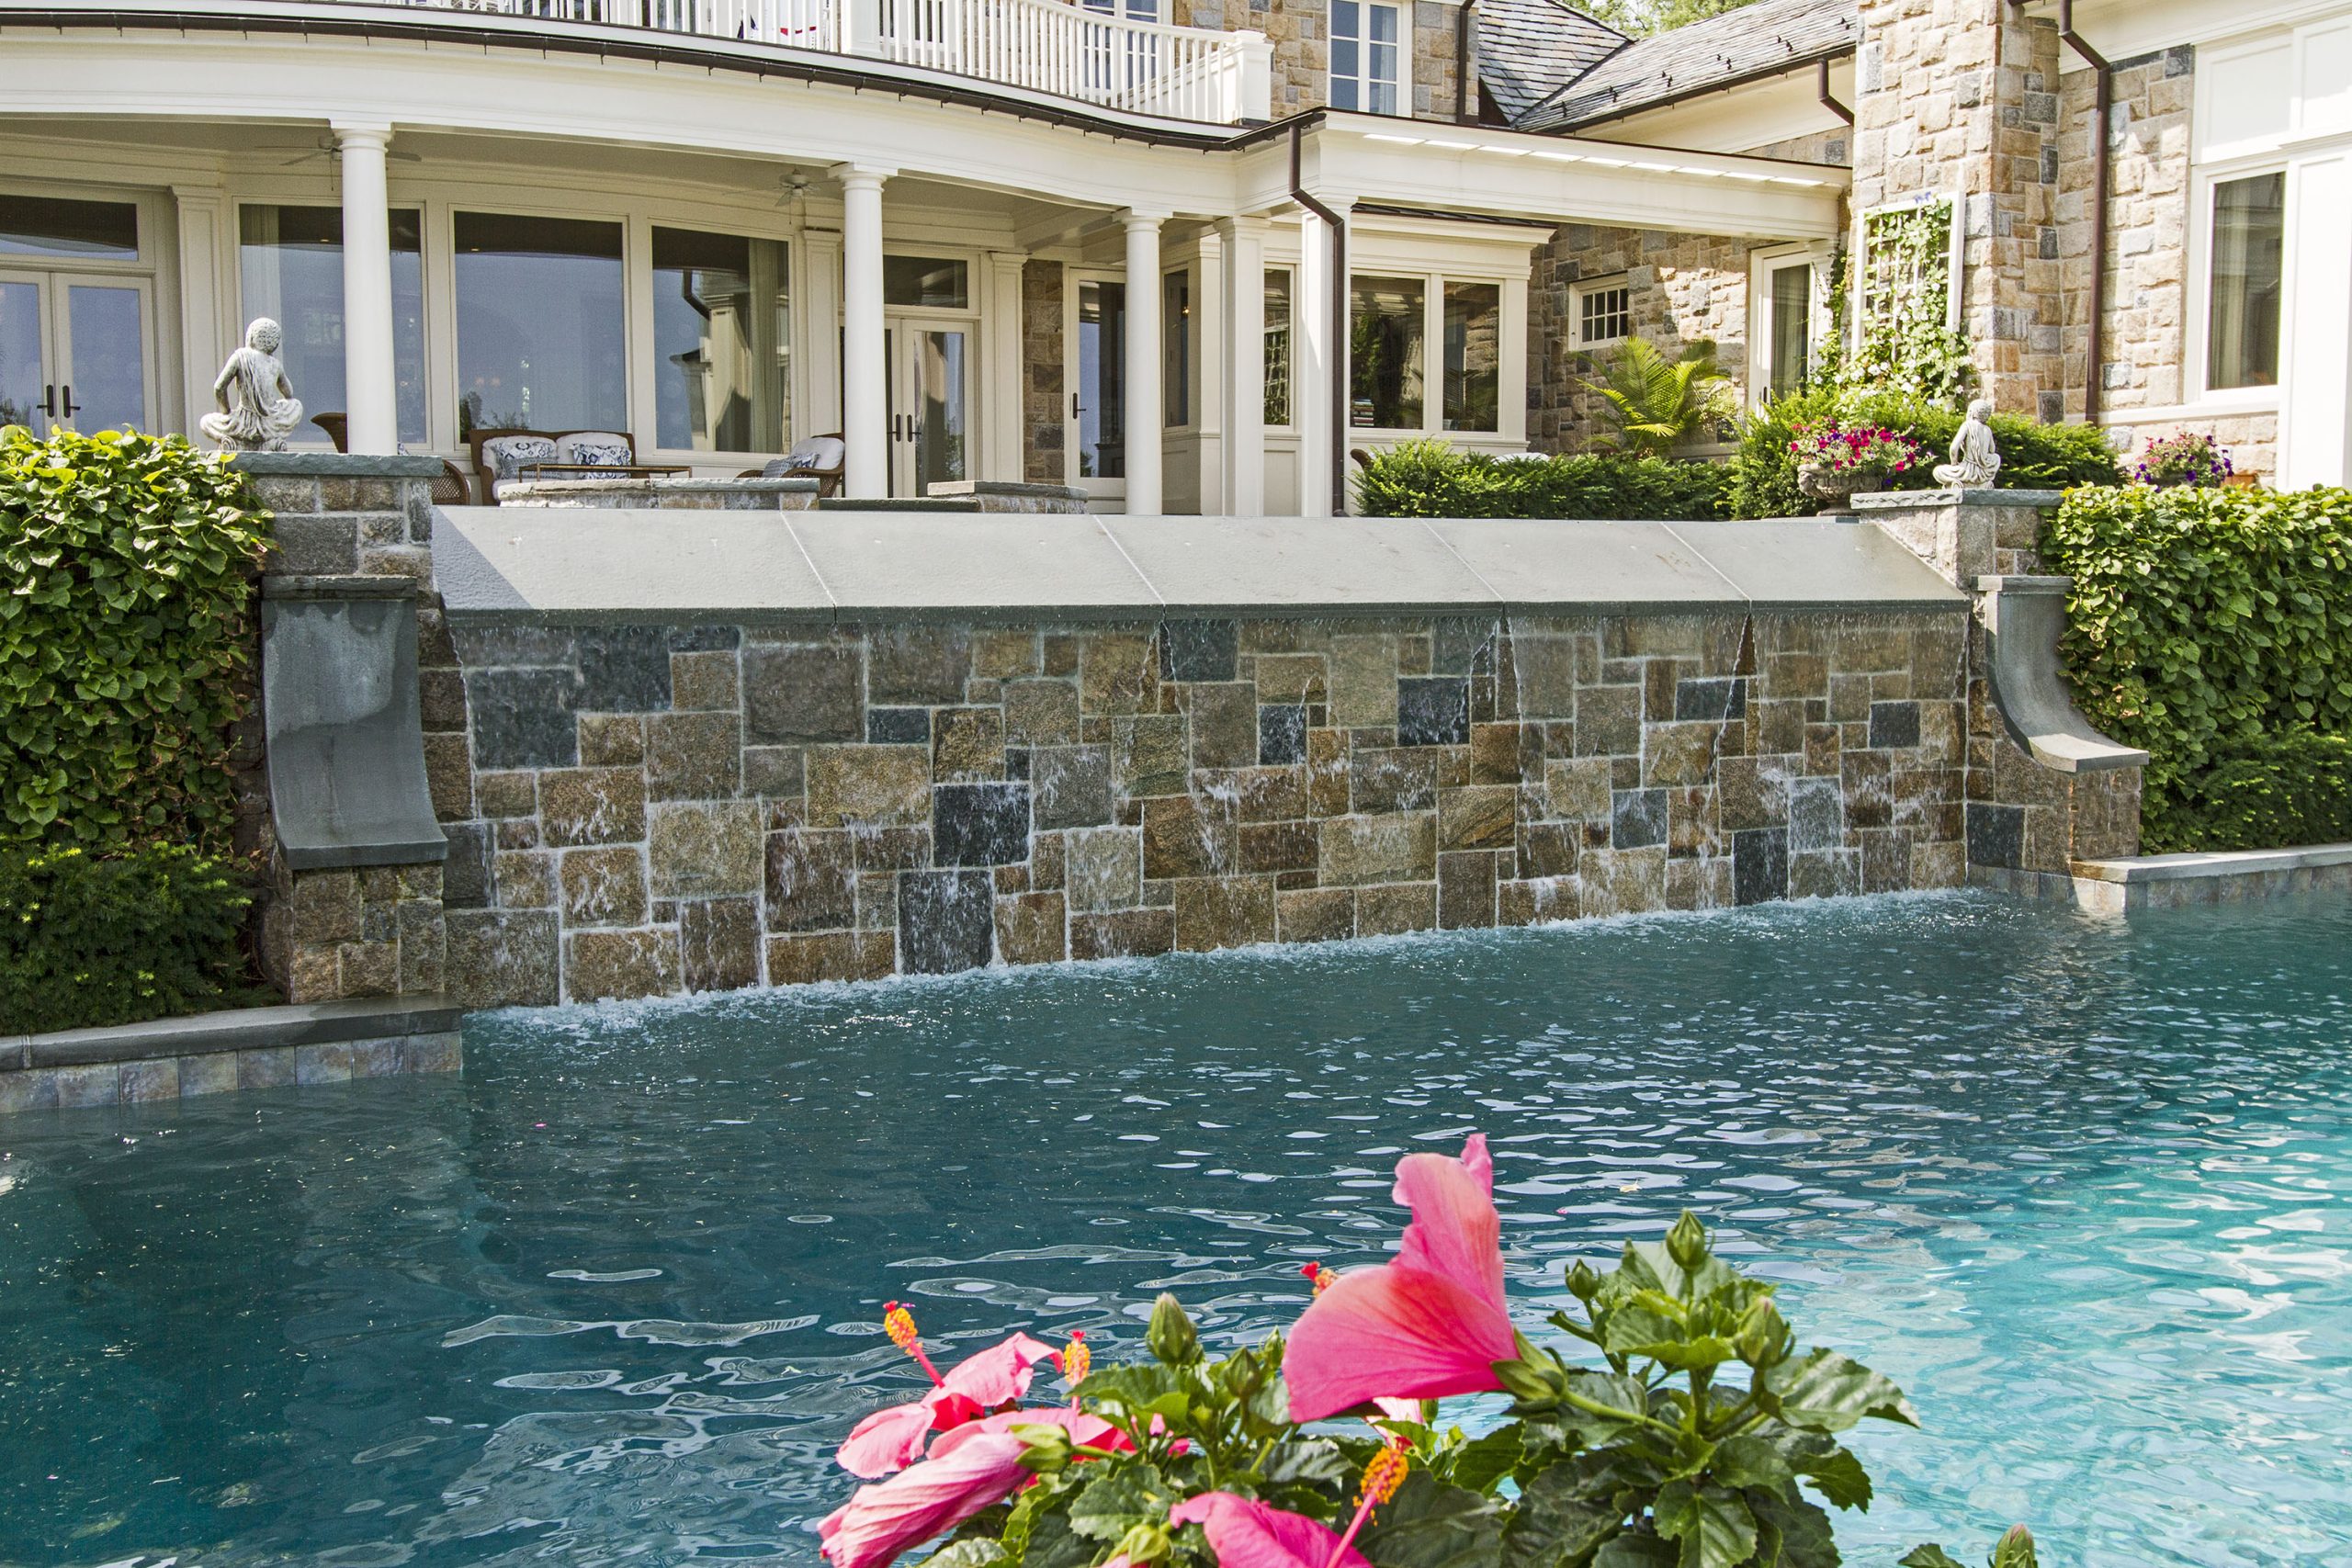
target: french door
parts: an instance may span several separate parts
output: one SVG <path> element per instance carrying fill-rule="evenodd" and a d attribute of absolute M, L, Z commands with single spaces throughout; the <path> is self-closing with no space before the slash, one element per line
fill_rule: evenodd
<path fill-rule="evenodd" d="M 923 498 L 933 484 L 971 479 L 970 424 L 973 328 L 969 321 L 936 321 L 893 315 L 885 333 L 889 372 L 890 494 L 899 498 Z"/>
<path fill-rule="evenodd" d="M 1126 423 L 1124 398 L 1126 286 L 1123 273 L 1094 275 L 1075 271 L 1069 276 L 1065 338 L 1068 346 L 1065 451 L 1069 456 L 1065 483 L 1083 490 L 1090 497 L 1116 501 L 1125 495 Z"/>
<path fill-rule="evenodd" d="M 59 272 L 0 270 L 0 424 L 21 423 L 41 435 L 51 430 L 153 429 L 152 314 L 148 283 L 143 279 L 93 276 Z"/>

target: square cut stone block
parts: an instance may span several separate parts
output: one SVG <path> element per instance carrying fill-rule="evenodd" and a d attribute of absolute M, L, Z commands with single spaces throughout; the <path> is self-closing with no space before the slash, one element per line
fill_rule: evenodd
<path fill-rule="evenodd" d="M 737 655 L 732 649 L 671 653 L 673 707 L 682 710 L 736 710 L 740 700 Z"/>
<path fill-rule="evenodd" d="M 732 990 L 757 985 L 760 976 L 760 919 L 756 901 L 747 897 L 722 897 L 681 904 L 678 932 L 684 988 L 691 992 Z"/>
<path fill-rule="evenodd" d="M 677 941 L 675 933 L 664 928 L 628 931 L 584 931 L 567 933 L 564 976 L 568 999 L 578 1002 L 666 996 L 679 989 Z"/>
<path fill-rule="evenodd" d="M 631 841 L 646 837 L 644 778 L 636 769 L 605 768 L 602 769 L 550 769 L 538 774 L 538 800 L 542 838 L 549 846 L 560 847 Z"/>
<path fill-rule="evenodd" d="M 1443 791 L 1438 797 L 1439 849 L 1449 851 L 1510 848 L 1514 843 L 1519 792 L 1513 785 L 1472 785 Z"/>
<path fill-rule="evenodd" d="M 1397 740 L 1402 747 L 1464 745 L 1470 741 L 1469 680 L 1440 677 L 1416 677 L 1398 681 Z"/>
<path fill-rule="evenodd" d="M 1303 705 L 1277 704 L 1258 708 L 1258 761 L 1266 766 L 1295 765 L 1306 761 L 1306 709 Z"/>
<path fill-rule="evenodd" d="M 1218 619 L 1167 622 L 1159 627 L 1160 676 L 1165 681 L 1191 682 L 1229 682 L 1235 679 L 1239 628 L 1236 621 Z"/>
<path fill-rule="evenodd" d="M 741 789 L 741 742 L 738 715 L 729 711 L 658 713 L 647 718 L 645 773 L 648 798 L 656 801 L 728 799 Z"/>
<path fill-rule="evenodd" d="M 1143 812 L 1144 875 L 1150 880 L 1221 875 L 1233 871 L 1237 863 L 1237 840 L 1232 815 L 1221 802 L 1187 795 L 1145 801 Z"/>
<path fill-rule="evenodd" d="M 1580 913 L 1589 918 L 1657 911 L 1667 908 L 1668 852 L 1662 843 L 1652 847 L 1588 852 L 1580 860 L 1578 876 Z"/>
<path fill-rule="evenodd" d="M 1437 927 L 1437 887 L 1433 881 L 1416 884 L 1396 884 L 1363 887 L 1357 891 L 1357 932 L 1362 936 L 1395 935 L 1433 930 Z"/>
<path fill-rule="evenodd" d="M 1741 907 L 1788 897 L 1789 832 L 1785 828 L 1747 829 L 1733 832 L 1735 900 Z"/>
<path fill-rule="evenodd" d="M 1174 950 L 1174 918 L 1172 909 L 1154 908 L 1072 916 L 1069 924 L 1070 957 L 1080 961 L 1162 955 Z"/>
<path fill-rule="evenodd" d="M 759 891 L 763 881 L 763 850 L 761 810 L 755 801 L 660 805 L 653 809 L 648 838 L 652 893 L 659 897 L 692 897 Z"/>
<path fill-rule="evenodd" d="M 994 882 L 988 871 L 956 869 L 902 873 L 899 879 L 898 947 L 901 965 L 908 974 L 944 974 L 985 966 L 992 960 L 994 926 Z"/>
<path fill-rule="evenodd" d="M 932 739 L 931 710 L 923 708 L 905 707 L 871 707 L 866 710 L 865 739 L 871 744 L 930 744 Z"/>
<path fill-rule="evenodd" d="M 1133 714 L 1156 706 L 1157 666 L 1149 637 L 1131 633 L 1091 634 L 1081 639 L 1080 689 L 1083 712 L 1089 715 Z"/>
<path fill-rule="evenodd" d="M 995 914 L 997 950 L 1007 965 L 1059 963 L 1068 956 L 1064 896 L 1057 892 L 1032 892 L 996 898 Z"/>
<path fill-rule="evenodd" d="M 1436 822 L 1431 813 L 1415 812 L 1333 818 L 1320 823 L 1318 875 L 1325 886 L 1339 886 L 1432 880 L 1435 874 Z"/>
<path fill-rule="evenodd" d="M 807 757 L 808 820 L 812 827 L 876 827 L 928 825 L 931 818 L 931 758 L 927 748 L 909 746 L 821 746 L 809 748 Z"/>
<path fill-rule="evenodd" d="M 1244 825 L 1239 829 L 1239 868 L 1246 873 L 1315 872 L 1319 864 L 1319 834 L 1315 824 L 1306 820 Z"/>
<path fill-rule="evenodd" d="M 864 736 L 860 656 L 855 649 L 834 646 L 752 646 L 741 652 L 744 735 L 752 744 L 791 744 L 863 739 Z"/>
<path fill-rule="evenodd" d="M 1253 765 L 1259 759 L 1258 711 L 1255 687 L 1247 682 L 1193 684 L 1188 694 L 1192 739 L 1192 766 L 1204 769 L 1236 769 Z"/>
<path fill-rule="evenodd" d="M 465 676 L 471 721 L 474 766 L 481 769 L 568 767 L 577 762 L 577 675 L 568 668 L 535 668 L 506 670 L 469 670 Z"/>
<path fill-rule="evenodd" d="M 979 678 L 1012 681 L 1038 674 L 1042 668 L 1040 634 L 1033 629 L 981 630 L 974 633 L 971 654 L 973 676 Z"/>
<path fill-rule="evenodd" d="M 876 980 L 889 976 L 896 967 L 896 942 L 889 931 L 840 931 L 808 935 L 772 936 L 765 940 L 765 961 L 769 984 L 776 986 Z"/>
<path fill-rule="evenodd" d="M 1572 820 L 1602 821 L 1611 816 L 1611 768 L 1607 759 L 1589 758 L 1574 760 L 1548 760 L 1544 766 L 1545 805 L 1553 817 Z"/>
<path fill-rule="evenodd" d="M 1488 852 L 1444 852 L 1439 856 L 1439 923 L 1442 929 L 1476 929 L 1494 926 L 1497 919 L 1498 855 Z"/>
<path fill-rule="evenodd" d="M 1575 707 L 1575 751 L 1579 756 L 1638 756 L 1642 749 L 1642 689 L 1637 686 L 1585 686 L 1577 693 Z"/>
<path fill-rule="evenodd" d="M 1120 796 L 1133 798 L 1182 795 L 1186 791 L 1190 777 L 1184 717 L 1177 715 L 1114 717 L 1110 722 L 1114 788 Z"/>
<path fill-rule="evenodd" d="M 932 706 L 962 703 L 972 667 L 971 633 L 957 626 L 904 626 L 874 628 L 868 635 L 868 698 L 872 703 Z"/>
<path fill-rule="evenodd" d="M 641 853 L 635 846 L 571 849 L 561 853 L 560 877 L 564 924 L 568 927 L 630 927 L 643 924 L 647 917 L 646 882 Z"/>
<path fill-rule="evenodd" d="M 1707 781 L 1714 766 L 1716 748 L 1723 727 L 1715 722 L 1691 722 L 1654 723 L 1645 727 L 1643 741 L 1645 782 L 1658 786 L 1697 785 Z"/>
<path fill-rule="evenodd" d="M 856 844 L 850 830 L 790 829 L 767 835 L 765 861 L 766 922 L 770 931 L 791 931 L 850 928 L 855 924 Z"/>
<path fill-rule="evenodd" d="M 1921 727 L 1920 704 L 1914 701 L 1883 701 L 1871 703 L 1869 710 L 1869 746 L 1874 750 L 1914 748 L 1921 744 Z"/>
<path fill-rule="evenodd" d="M 1141 902 L 1143 832 L 1131 828 L 1107 827 L 1074 830 L 1065 835 L 1065 884 L 1071 911 L 1091 913 L 1128 908 Z"/>
<path fill-rule="evenodd" d="M 1398 715 L 1397 639 L 1392 635 L 1344 636 L 1334 637 L 1331 645 L 1331 720 L 1339 728 L 1385 728 L 1396 726 Z"/>
<path fill-rule="evenodd" d="M 454 998 L 470 1009 L 555 1005 L 560 999 L 557 915 L 553 911 L 497 909 L 475 911 L 449 911 L 446 915 L 449 989 Z"/>
<path fill-rule="evenodd" d="M 1175 946 L 1184 951 L 1206 951 L 1259 944 L 1274 942 L 1276 931 L 1275 885 L 1270 876 L 1224 876 L 1181 879 L 1175 883 Z"/>
<path fill-rule="evenodd" d="M 577 720 L 580 764 L 586 767 L 637 766 L 644 761 L 645 716 L 631 714 L 582 714 Z M 501 813 L 497 815 L 517 815 L 522 813 Z"/>
<path fill-rule="evenodd" d="M 1031 790 L 1028 784 L 1001 782 L 989 784 L 941 784 L 933 790 L 933 859 L 941 866 L 987 866 L 1013 864 L 1027 860 L 1031 816 Z"/>
<path fill-rule="evenodd" d="M 1080 714 L 1078 689 L 1066 680 L 1009 680 L 1002 688 L 1001 701 L 1008 744 L 1034 747 L 1073 744 L 1080 739 Z"/>
<path fill-rule="evenodd" d="M 1575 876 L 1501 880 L 1497 888 L 1497 923 L 1506 927 L 1521 927 L 1577 919 L 1580 912 L 1579 888 Z"/>
<path fill-rule="evenodd" d="M 1035 794 L 1035 824 L 1039 831 L 1107 824 L 1113 818 L 1112 750 L 1104 746 L 1044 747 L 1032 753 L 1031 774 Z"/>
<path fill-rule="evenodd" d="M 1617 792 L 1613 796 L 1611 824 L 1611 847 L 1621 852 L 1666 844 L 1669 828 L 1669 793 L 1660 788 Z"/>
<path fill-rule="evenodd" d="M 1329 700 L 1329 660 L 1324 653 L 1315 652 L 1259 654 L 1253 660 L 1255 687 L 1261 704 L 1303 706 Z"/>
<path fill-rule="evenodd" d="M 1312 888 L 1276 894 L 1277 939 L 1284 944 L 1347 940 L 1355 936 L 1355 895 L 1352 890 Z"/>
<path fill-rule="evenodd" d="M 1842 848 L 1846 840 L 1844 797 L 1838 779 L 1808 777 L 1791 782 L 1789 796 L 1789 847 L 1792 854 Z"/>
<path fill-rule="evenodd" d="M 1006 740 L 1003 716 L 1000 708 L 991 706 L 940 709 L 933 720 L 933 777 L 936 782 L 963 784 L 1003 780 L 1006 771 Z"/>

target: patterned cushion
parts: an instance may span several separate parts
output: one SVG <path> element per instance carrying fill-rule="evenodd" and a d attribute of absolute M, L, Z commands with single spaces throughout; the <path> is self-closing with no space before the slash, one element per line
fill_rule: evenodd
<path fill-rule="evenodd" d="M 845 455 L 844 443 L 835 436 L 811 437 L 800 443 L 783 457 L 772 460 L 763 466 L 763 472 L 765 477 L 784 477 L 797 473 L 839 468 Z"/>
<path fill-rule="evenodd" d="M 627 434 L 605 432 L 583 432 L 560 437 L 556 444 L 559 461 L 585 466 L 606 465 L 631 465 L 635 460 L 633 444 Z"/>
<path fill-rule="evenodd" d="M 494 484 L 515 479 L 526 464 L 557 461 L 558 446 L 553 439 L 538 435 L 507 435 L 494 438 L 482 443 L 482 459 L 490 469 Z"/>

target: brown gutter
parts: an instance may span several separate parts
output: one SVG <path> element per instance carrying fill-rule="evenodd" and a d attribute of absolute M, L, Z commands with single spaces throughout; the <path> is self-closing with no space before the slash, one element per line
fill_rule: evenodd
<path fill-rule="evenodd" d="M 2074 28 L 2073 0 L 2060 0 L 2059 37 L 2095 72 L 2095 104 L 2092 149 L 2093 193 L 2091 204 L 2090 264 L 2087 309 L 2088 328 L 2086 355 L 2086 423 L 2098 425 L 2103 406 L 2103 327 L 2105 308 L 2111 152 L 2109 122 L 2113 102 L 2112 65 Z"/>
<path fill-rule="evenodd" d="M 1457 82 L 1453 118 L 1458 125 L 1471 123 L 1468 110 L 1473 13 L 1477 0 L 1463 0 L 1457 8 L 1456 43 L 1456 69 Z"/>
<path fill-rule="evenodd" d="M 1330 276 L 1331 448 L 1330 455 L 1333 515 L 1344 515 L 1347 509 L 1347 439 L 1351 386 L 1349 344 L 1350 286 L 1346 226 L 1340 215 L 1305 189 L 1302 181 L 1302 125 L 1295 120 L 1290 130 L 1290 197 L 1327 226 L 1330 254 Z"/>
<path fill-rule="evenodd" d="M 1836 98 L 1832 91 L 1830 73 L 1832 62 L 1831 57 L 1825 56 L 1818 62 L 1818 96 L 1820 104 L 1849 127 L 1856 123 L 1855 111 Z"/>

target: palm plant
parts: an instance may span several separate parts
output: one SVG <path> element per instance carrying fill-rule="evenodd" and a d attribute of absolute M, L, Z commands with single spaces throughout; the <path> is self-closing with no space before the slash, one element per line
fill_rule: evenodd
<path fill-rule="evenodd" d="M 1601 448 L 1661 457 L 1705 425 L 1732 417 L 1736 400 L 1728 378 L 1719 370 L 1714 343 L 1704 339 L 1687 344 L 1678 357 L 1670 359 L 1647 340 L 1632 336 L 1603 360 L 1600 378 L 1582 383 L 1603 399 L 1600 412 L 1615 428 L 1597 440 Z"/>

